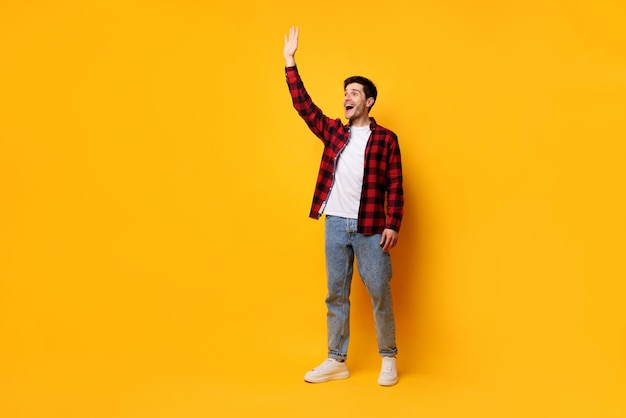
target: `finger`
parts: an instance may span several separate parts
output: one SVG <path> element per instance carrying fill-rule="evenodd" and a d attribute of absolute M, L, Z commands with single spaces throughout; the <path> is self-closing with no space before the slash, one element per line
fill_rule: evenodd
<path fill-rule="evenodd" d="M 389 240 L 387 236 L 383 234 L 381 238 L 380 246 L 382 247 L 382 251 L 386 253 L 389 247 Z"/>
<path fill-rule="evenodd" d="M 393 235 L 390 235 L 386 237 L 386 242 L 384 248 L 383 248 L 385 252 L 395 247 L 397 243 L 397 237 Z"/>

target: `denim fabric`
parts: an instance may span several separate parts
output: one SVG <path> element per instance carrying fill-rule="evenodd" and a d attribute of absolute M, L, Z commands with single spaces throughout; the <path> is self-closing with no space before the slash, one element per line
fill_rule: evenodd
<path fill-rule="evenodd" d="M 378 351 L 383 356 L 394 356 L 397 352 L 395 337 L 395 324 L 390 286 L 391 274 L 391 261 L 389 253 L 383 252 L 380 246 L 381 234 L 367 235 L 357 233 L 357 220 L 333 216 L 325 216 L 325 246 L 328 292 L 326 299 L 327 310 L 328 356 L 340 360 L 346 359 L 350 333 L 350 295 L 355 255 L 358 272 L 370 296 L 374 314 Z"/>

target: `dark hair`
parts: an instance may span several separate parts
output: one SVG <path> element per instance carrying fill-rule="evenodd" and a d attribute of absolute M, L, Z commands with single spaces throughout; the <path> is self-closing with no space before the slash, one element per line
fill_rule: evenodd
<path fill-rule="evenodd" d="M 363 89 L 366 99 L 371 97 L 374 99 L 374 103 L 368 108 L 368 112 L 375 103 L 377 96 L 377 89 L 373 82 L 367 78 L 360 76 L 353 76 L 344 80 L 344 90 L 350 83 L 357 83 L 362 85 Z"/>

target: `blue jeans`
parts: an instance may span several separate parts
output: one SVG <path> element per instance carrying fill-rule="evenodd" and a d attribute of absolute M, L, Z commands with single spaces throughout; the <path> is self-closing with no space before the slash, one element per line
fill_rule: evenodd
<path fill-rule="evenodd" d="M 340 360 L 346 360 L 350 333 L 350 297 L 354 260 L 356 254 L 358 272 L 370 296 L 374 314 L 378 352 L 383 356 L 394 356 L 397 352 L 395 337 L 395 324 L 390 286 L 391 274 L 391 261 L 389 253 L 383 252 L 379 244 L 382 234 L 366 235 L 357 233 L 357 220 L 327 215 L 325 219 L 325 246 L 328 292 L 326 299 L 327 310 L 328 356 Z"/>

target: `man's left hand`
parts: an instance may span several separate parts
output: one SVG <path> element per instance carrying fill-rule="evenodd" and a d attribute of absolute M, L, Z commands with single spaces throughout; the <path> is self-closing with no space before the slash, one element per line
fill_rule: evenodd
<path fill-rule="evenodd" d="M 380 244 L 383 252 L 388 252 L 392 248 L 396 246 L 398 239 L 398 232 L 394 230 L 390 229 L 384 229 L 381 235 L 381 239 Z"/>

